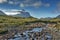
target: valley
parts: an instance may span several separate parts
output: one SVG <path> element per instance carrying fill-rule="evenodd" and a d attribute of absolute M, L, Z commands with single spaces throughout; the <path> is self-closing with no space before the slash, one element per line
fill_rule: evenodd
<path fill-rule="evenodd" d="M 36 18 L 31 17 L 29 18 L 22 18 L 18 17 L 20 18 L 17 17 L 5 16 L 0 16 L 0 38 L 1 40 L 4 39 L 9 40 L 7 39 L 14 38 L 14 34 L 15 35 L 19 33 L 20 34 L 28 30 L 32 30 L 34 28 L 41 28 L 45 29 L 43 33 L 48 32 L 51 36 L 52 34 L 52 40 L 59 40 L 60 36 L 60 33 L 59 24 L 60 26 L 59 22 L 60 21 L 57 21 L 60 19 L 54 18 L 57 19 L 57 20 L 54 21 L 54 19 L 47 20 L 49 21 L 45 20 L 41 20 Z M 17 20 L 18 20 L 18 21 L 17 22 Z M 23 21 L 24 21 L 24 22 L 23 23 Z M 57 27 L 57 25 L 58 25 L 58 26 Z M 58 35 L 58 36 L 57 37 L 57 35 Z"/>

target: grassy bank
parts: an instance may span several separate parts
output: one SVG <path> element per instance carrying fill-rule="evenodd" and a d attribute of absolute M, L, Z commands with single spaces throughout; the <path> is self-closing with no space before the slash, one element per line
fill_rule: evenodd
<path fill-rule="evenodd" d="M 5 30 L 10 29 L 8 28 L 13 27 L 11 28 L 16 27 L 23 25 L 28 25 L 30 23 L 39 23 L 37 22 L 44 23 L 50 23 L 51 24 L 52 23 L 57 25 L 53 26 L 59 30 L 60 30 L 60 19 L 58 18 L 53 18 L 49 20 L 43 20 L 32 17 L 27 18 L 17 17 L 5 16 L 0 16 L 0 30 L 4 29 Z M 23 26 L 22 27 L 24 29 L 28 29 Z M 0 32 L 1 34 L 1 30 Z M 20 29 L 21 29 L 21 28 L 20 27 Z M 4 32 L 4 31 L 3 30 L 3 32 Z M 6 28 L 7 28 L 7 29 L 6 29 Z"/>

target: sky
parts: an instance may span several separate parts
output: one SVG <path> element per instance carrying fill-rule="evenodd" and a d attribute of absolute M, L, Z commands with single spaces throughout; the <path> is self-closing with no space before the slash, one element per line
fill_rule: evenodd
<path fill-rule="evenodd" d="M 0 0 L 0 10 L 4 10 L 6 11 L 10 10 L 8 11 L 15 10 L 20 10 L 24 9 L 25 11 L 30 12 L 30 14 L 34 17 L 39 18 L 44 17 L 42 18 L 49 17 L 57 17 L 55 16 L 60 15 L 60 0 Z M 7 14 L 8 14 L 8 13 L 7 12 Z"/>

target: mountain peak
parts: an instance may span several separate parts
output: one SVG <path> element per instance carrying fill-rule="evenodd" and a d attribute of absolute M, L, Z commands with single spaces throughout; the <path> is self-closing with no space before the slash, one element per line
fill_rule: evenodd
<path fill-rule="evenodd" d="M 9 16 L 18 17 L 23 17 L 28 18 L 26 17 L 31 17 L 30 13 L 25 11 L 23 8 L 21 11 L 17 10 L 19 11 L 14 10 L 16 11 L 10 11 L 4 12 L 0 10 L 0 15 L 6 15 L 6 13 L 11 15 L 7 15 Z M 16 15 L 13 15 L 14 14 Z"/>
<path fill-rule="evenodd" d="M 60 15 L 59 15 L 55 18 L 60 18 Z"/>
<path fill-rule="evenodd" d="M 24 18 L 29 17 L 31 16 L 29 12 L 25 12 L 25 10 L 21 10 L 23 11 L 18 11 L 20 12 L 15 15 L 12 16 L 19 17 L 26 17 Z"/>
<path fill-rule="evenodd" d="M 2 11 L 0 10 L 0 15 L 7 15 Z"/>
<path fill-rule="evenodd" d="M 23 9 L 21 10 L 19 10 L 25 12 L 25 10 Z"/>

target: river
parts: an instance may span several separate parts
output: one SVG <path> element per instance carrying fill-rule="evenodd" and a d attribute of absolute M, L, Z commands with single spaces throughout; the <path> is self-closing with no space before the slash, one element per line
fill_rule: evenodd
<path fill-rule="evenodd" d="M 15 37 L 7 40 L 52 40 L 52 35 L 50 33 L 46 32 L 44 32 L 45 28 L 34 28 L 30 30 L 28 30 L 26 31 L 22 33 L 23 34 L 17 33 L 17 34 L 13 36 Z"/>

